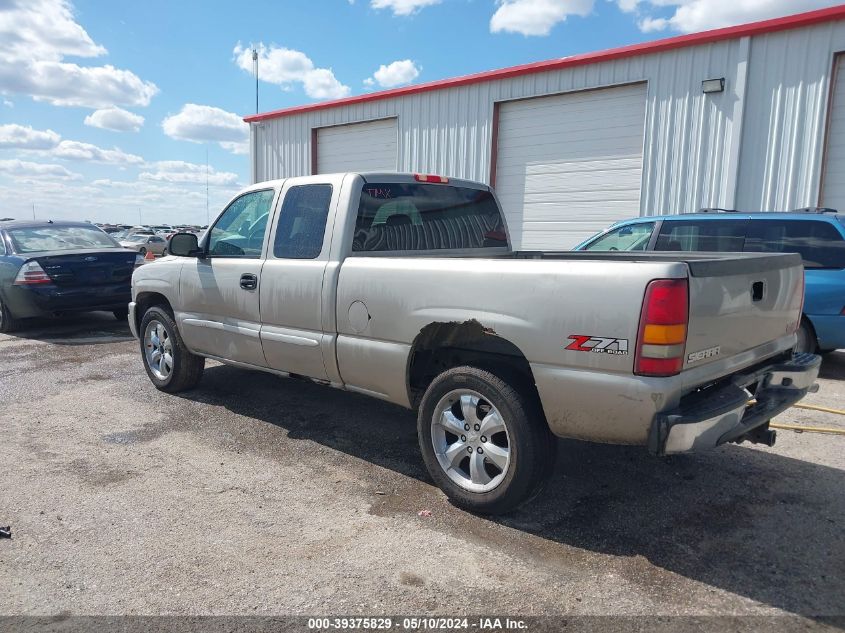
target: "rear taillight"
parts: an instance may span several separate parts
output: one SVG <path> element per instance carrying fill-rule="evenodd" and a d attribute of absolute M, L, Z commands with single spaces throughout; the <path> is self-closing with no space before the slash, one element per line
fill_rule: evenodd
<path fill-rule="evenodd" d="M 440 176 L 436 175 L 415 173 L 414 176 L 415 180 L 419 182 L 431 183 L 442 184 L 448 184 L 449 181 L 447 177 Z"/>
<path fill-rule="evenodd" d="M 663 279 L 651 281 L 646 289 L 640 320 L 637 343 L 634 374 L 646 376 L 670 376 L 678 374 L 682 369 L 689 317 L 688 284 L 687 279 Z"/>
<path fill-rule="evenodd" d="M 46 284 L 53 283 L 50 278 L 36 261 L 29 261 L 22 265 L 14 281 L 14 285 L 22 286 Z"/>
<path fill-rule="evenodd" d="M 144 256 L 139 253 L 135 256 L 135 260 L 134 267 L 137 268 L 144 264 L 145 262 Z"/>

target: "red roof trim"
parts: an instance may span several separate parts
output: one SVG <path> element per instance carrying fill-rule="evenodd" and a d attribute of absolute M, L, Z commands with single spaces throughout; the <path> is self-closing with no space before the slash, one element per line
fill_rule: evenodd
<path fill-rule="evenodd" d="M 688 46 L 707 44 L 718 41 L 762 34 L 803 27 L 829 21 L 845 19 L 845 3 L 834 7 L 752 23 L 673 37 L 655 41 L 625 46 L 597 52 L 532 63 L 416 85 L 318 103 L 302 105 L 244 117 L 244 121 L 251 123 L 312 111 L 344 106 L 489 81 L 498 80 L 529 74 L 665 51 Z"/>

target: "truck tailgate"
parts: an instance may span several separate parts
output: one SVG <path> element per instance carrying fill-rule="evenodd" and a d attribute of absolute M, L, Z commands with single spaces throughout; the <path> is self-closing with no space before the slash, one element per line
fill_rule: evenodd
<path fill-rule="evenodd" d="M 804 271 L 801 256 L 776 254 L 756 256 L 740 255 L 719 260 L 686 262 L 689 268 L 689 321 L 684 363 L 684 369 L 690 369 L 733 356 L 794 332 L 800 321 L 803 297 Z"/>

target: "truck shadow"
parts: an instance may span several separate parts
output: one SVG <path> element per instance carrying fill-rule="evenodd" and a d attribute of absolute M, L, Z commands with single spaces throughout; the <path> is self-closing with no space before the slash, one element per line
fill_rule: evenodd
<path fill-rule="evenodd" d="M 641 447 L 618 447 L 559 440 L 557 465 L 545 493 L 515 513 L 504 517 L 477 517 L 450 508 L 432 488 L 419 455 L 414 414 L 396 406 L 306 382 L 282 379 L 219 365 L 208 369 L 200 387 L 182 397 L 226 407 L 230 411 L 282 428 L 291 440 L 306 439 L 401 474 L 404 478 L 389 477 L 396 514 L 410 514 L 423 507 L 436 507 L 441 529 L 478 536 L 515 556 L 536 557 L 538 565 L 572 565 L 579 549 L 623 558 L 644 557 L 651 565 L 698 582 L 795 614 L 808 615 L 842 614 L 845 591 L 845 471 L 763 450 L 733 445 L 702 454 L 659 459 L 650 456 Z M 675 590 L 666 588 L 666 575 L 651 579 L 641 563 L 628 581 L 641 584 L 655 602 Z M 543 545 L 505 530 L 503 534 L 500 525 L 541 538 Z M 267 451 L 267 447 L 243 446 L 246 451 Z M 624 561 L 612 565 L 625 568 Z"/>

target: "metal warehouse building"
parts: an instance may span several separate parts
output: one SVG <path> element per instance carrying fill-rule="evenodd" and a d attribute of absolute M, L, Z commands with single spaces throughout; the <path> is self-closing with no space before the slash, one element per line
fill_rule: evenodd
<path fill-rule="evenodd" d="M 430 173 L 482 181 L 494 185 L 506 212 L 516 247 L 526 249 L 567 248 L 614 221 L 631 216 L 689 212 L 706 206 L 758 211 L 823 206 L 845 209 L 845 4 L 820 11 L 494 71 L 249 116 L 252 181 L 341 171 L 394 170 Z"/>

